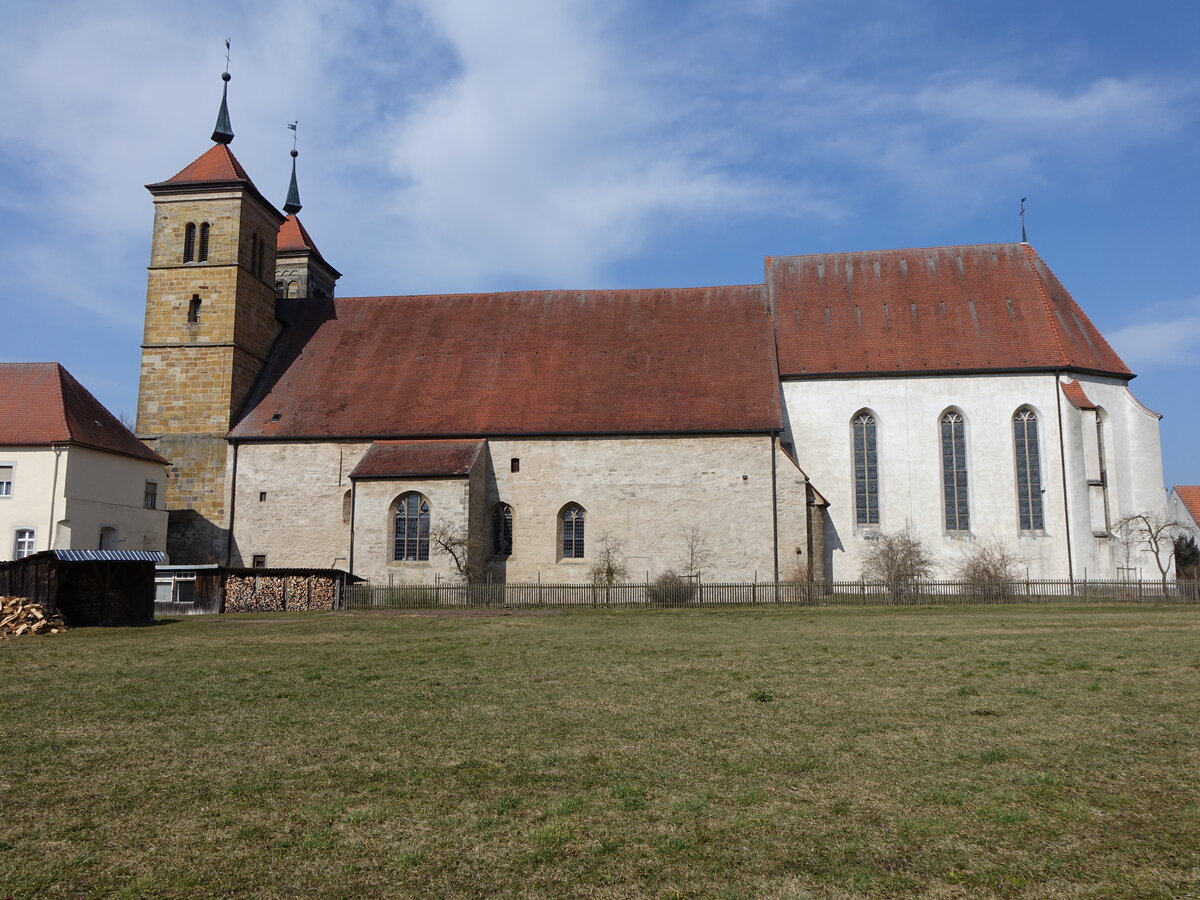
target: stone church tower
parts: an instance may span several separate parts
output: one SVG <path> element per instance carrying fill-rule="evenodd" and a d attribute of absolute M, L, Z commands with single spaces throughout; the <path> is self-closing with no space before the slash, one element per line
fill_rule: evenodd
<path fill-rule="evenodd" d="M 224 562 L 228 551 L 227 435 L 265 361 L 276 334 L 275 301 L 276 243 L 284 216 L 261 195 L 229 148 L 233 137 L 224 91 L 212 147 L 171 179 L 148 185 L 155 207 L 142 356 L 137 421 L 137 436 L 172 463 L 165 498 L 170 517 L 167 550 L 172 563 Z"/>

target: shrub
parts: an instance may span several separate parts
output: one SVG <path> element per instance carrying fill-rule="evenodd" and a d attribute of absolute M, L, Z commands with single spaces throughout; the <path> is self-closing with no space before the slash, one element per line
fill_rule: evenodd
<path fill-rule="evenodd" d="M 920 582 L 929 580 L 933 570 L 933 557 L 916 531 L 910 525 L 900 531 L 882 534 L 868 545 L 864 553 L 863 570 L 863 581 L 884 583 L 895 602 L 899 602 L 912 593 Z"/>
<path fill-rule="evenodd" d="M 1013 583 L 1019 579 L 1022 558 L 1003 541 L 998 539 L 969 546 L 957 568 L 957 579 L 966 583 L 974 594 L 986 594 L 989 598 L 1002 598 L 1009 594 Z"/>
<path fill-rule="evenodd" d="M 650 605 L 661 607 L 674 607 L 690 605 L 694 601 L 697 589 L 694 580 L 669 570 L 657 577 L 648 589 Z"/>

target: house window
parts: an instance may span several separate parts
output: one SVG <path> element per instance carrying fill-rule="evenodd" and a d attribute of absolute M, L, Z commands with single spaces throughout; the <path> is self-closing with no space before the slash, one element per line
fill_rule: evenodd
<path fill-rule="evenodd" d="M 872 413 L 865 412 L 856 416 L 853 421 L 853 440 L 856 523 L 860 526 L 872 526 L 879 525 L 878 481 L 878 468 L 876 434 L 877 427 L 876 418 Z"/>
<path fill-rule="evenodd" d="M 209 250 L 209 246 L 210 224 L 206 222 L 201 224 L 200 230 L 198 260 L 204 262 L 208 260 Z"/>
<path fill-rule="evenodd" d="M 965 420 L 961 413 L 952 410 L 945 413 L 941 419 L 942 472 L 943 481 L 945 529 L 952 532 L 967 532 L 970 528 L 966 450 L 965 445 Z"/>
<path fill-rule="evenodd" d="M 425 561 L 429 560 L 430 544 L 430 513 L 428 499 L 417 493 L 411 492 L 400 496 L 395 507 L 395 534 L 393 559 L 397 561 Z"/>
<path fill-rule="evenodd" d="M 194 294 L 189 302 L 187 319 L 188 323 L 195 323 L 199 322 L 200 315 L 201 299 L 198 294 Z"/>
<path fill-rule="evenodd" d="M 144 491 L 144 509 L 157 509 L 157 483 L 152 481 L 146 481 Z"/>
<path fill-rule="evenodd" d="M 585 539 L 585 511 L 578 504 L 568 504 L 560 513 L 562 537 L 562 559 L 579 559 L 584 558 Z"/>
<path fill-rule="evenodd" d="M 512 537 L 513 513 L 511 507 L 506 504 L 500 503 L 493 508 L 492 521 L 492 552 L 495 557 L 508 557 L 512 555 L 513 542 Z"/>
<path fill-rule="evenodd" d="M 11 497 L 12 493 L 13 465 L 0 465 L 0 498 L 7 497 Z"/>
<path fill-rule="evenodd" d="M 189 263 L 195 261 L 196 229 L 196 224 L 188 222 L 185 228 L 185 235 L 183 257 L 185 263 Z"/>
<path fill-rule="evenodd" d="M 1026 408 L 1017 411 L 1013 418 L 1018 500 L 1019 523 L 1021 531 L 1040 531 L 1044 529 L 1043 496 L 1040 468 L 1040 451 L 1036 413 Z"/>
<path fill-rule="evenodd" d="M 35 529 L 24 528 L 15 530 L 14 541 L 14 547 L 13 558 L 17 560 L 35 553 Z"/>
<path fill-rule="evenodd" d="M 252 567 L 258 569 L 266 568 L 266 564 L 267 558 L 265 554 L 255 554 L 252 558 Z"/>

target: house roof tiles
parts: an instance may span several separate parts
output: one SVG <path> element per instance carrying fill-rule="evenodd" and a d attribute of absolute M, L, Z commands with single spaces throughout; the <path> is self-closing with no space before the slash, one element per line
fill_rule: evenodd
<path fill-rule="evenodd" d="M 58 444 L 73 444 L 163 464 L 167 461 L 143 444 L 69 373 L 59 363 L 0 363 L 0 445 L 31 446 Z"/>
<path fill-rule="evenodd" d="M 1174 489 L 1184 506 L 1190 514 L 1195 522 L 1200 523 L 1200 486 L 1175 486 Z"/>
<path fill-rule="evenodd" d="M 1099 407 L 1089 399 L 1078 379 L 1064 382 L 1060 382 L 1061 389 L 1072 405 L 1081 410 L 1095 410 Z"/>

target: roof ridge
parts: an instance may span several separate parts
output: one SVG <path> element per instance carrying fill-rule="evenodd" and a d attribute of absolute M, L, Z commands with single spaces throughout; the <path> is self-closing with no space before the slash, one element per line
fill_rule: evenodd
<path fill-rule="evenodd" d="M 583 289 L 538 289 L 524 290 L 436 293 L 393 295 L 376 295 L 341 297 L 334 298 L 336 302 L 366 300 L 433 299 L 450 299 L 468 297 L 528 296 L 558 294 L 569 294 L 599 295 L 661 293 L 691 291 L 704 291 L 749 288 L 760 289 L 766 287 L 765 283 L 748 283 L 746 284 L 694 286 L 686 287 Z"/>
<path fill-rule="evenodd" d="M 1056 347 L 1058 348 L 1060 362 L 1065 366 L 1069 365 L 1069 359 L 1062 342 L 1062 338 L 1059 328 L 1054 325 L 1054 313 L 1049 295 L 1038 271 L 1034 260 L 1040 261 L 1040 257 L 1029 243 L 1025 242 L 1020 245 L 1025 249 L 1026 255 L 1030 262 L 1030 269 L 1044 305 Z"/>
<path fill-rule="evenodd" d="M 837 256 L 908 253 L 938 250 L 969 249 L 977 249 L 989 247 L 1015 247 L 1024 246 L 1019 242 L 987 242 L 975 244 L 960 244 L 894 248 L 880 248 L 869 250 L 828 251 L 816 253 L 771 255 L 764 258 L 768 261 L 781 259 L 814 258 L 826 256 Z"/>

